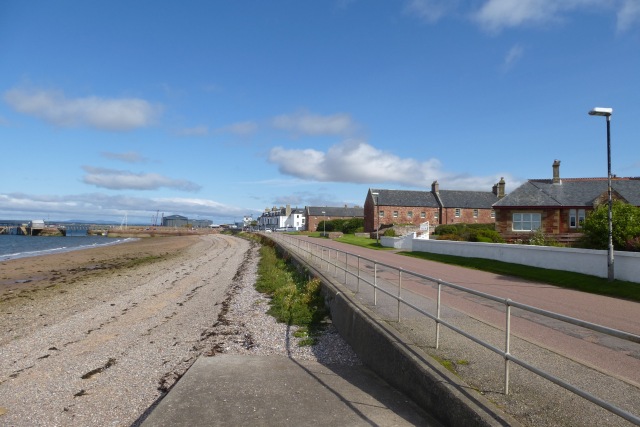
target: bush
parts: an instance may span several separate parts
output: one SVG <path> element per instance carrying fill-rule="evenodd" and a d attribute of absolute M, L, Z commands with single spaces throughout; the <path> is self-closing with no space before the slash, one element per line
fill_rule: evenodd
<path fill-rule="evenodd" d="M 613 233 L 612 238 L 615 250 L 627 250 L 630 241 L 632 248 L 634 240 L 640 237 L 640 208 L 634 206 L 620 201 L 614 201 L 612 207 L 612 211 Z M 583 227 L 584 236 L 583 243 L 585 247 L 596 249 L 606 249 L 608 246 L 608 203 L 603 203 L 587 215 Z"/>
<path fill-rule="evenodd" d="M 384 236 L 389 237 L 396 237 L 396 233 L 394 229 L 392 228 L 388 228 L 390 229 L 385 230 L 383 234 Z"/>
<path fill-rule="evenodd" d="M 353 234 L 364 229 L 364 218 L 352 218 L 348 220 L 345 220 L 342 226 L 341 231 L 345 234 Z"/>
<path fill-rule="evenodd" d="M 504 240 L 498 232 L 494 230 L 484 229 L 479 229 L 477 230 L 471 230 L 469 233 L 468 241 L 474 242 L 495 243 L 504 243 Z"/>
<path fill-rule="evenodd" d="M 495 224 L 468 224 L 460 223 L 458 224 L 448 224 L 437 226 L 435 230 L 434 234 L 437 235 L 439 240 L 449 240 L 462 241 L 503 243 L 504 241 L 500 235 L 495 230 Z"/>

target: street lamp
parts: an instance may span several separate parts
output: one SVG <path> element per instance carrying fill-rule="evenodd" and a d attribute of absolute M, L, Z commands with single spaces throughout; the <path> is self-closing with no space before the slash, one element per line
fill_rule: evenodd
<path fill-rule="evenodd" d="M 608 281 L 610 282 L 614 280 L 614 258 L 612 236 L 613 232 L 612 215 L 612 199 L 611 168 L 611 154 L 610 131 L 610 123 L 613 110 L 612 108 L 603 108 L 597 107 L 589 111 L 589 115 L 596 116 L 602 116 L 606 117 L 607 133 L 607 151 L 608 173 L 608 265 Z"/>
<path fill-rule="evenodd" d="M 323 217 L 323 237 L 326 237 L 326 215 L 325 211 L 322 211 Z"/>

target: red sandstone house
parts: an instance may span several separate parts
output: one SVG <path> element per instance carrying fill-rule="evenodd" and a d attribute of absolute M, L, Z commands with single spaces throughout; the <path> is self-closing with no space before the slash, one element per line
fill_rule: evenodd
<path fill-rule="evenodd" d="M 318 206 L 309 206 L 305 207 L 305 213 L 307 228 L 310 231 L 323 231 L 318 229 L 318 225 L 324 220 L 329 221 L 337 219 L 343 219 L 348 220 L 354 218 L 363 218 L 363 208 L 355 206 L 353 207 L 348 207 L 345 205 L 344 207 Z"/>
<path fill-rule="evenodd" d="M 561 242 L 573 242 L 582 235 L 582 223 L 590 211 L 600 204 L 608 202 L 608 187 L 607 178 L 578 178 L 560 179 L 560 160 L 555 160 L 553 164 L 553 179 L 531 179 L 492 205 L 496 215 L 496 230 L 508 241 L 530 238 L 531 233 L 541 228 L 545 235 L 551 236 Z M 624 178 L 612 177 L 612 199 L 623 201 L 636 206 L 640 206 L 640 178 Z"/>
<path fill-rule="evenodd" d="M 461 223 L 492 223 L 496 220 L 492 205 L 504 196 L 505 181 L 501 179 L 490 192 L 446 190 L 439 190 L 439 183 L 435 180 L 430 191 L 389 190 L 383 189 L 369 189 L 364 206 L 365 232 L 372 232 L 393 225 L 412 225 L 417 226 L 428 221 L 432 229 L 437 225 Z"/>

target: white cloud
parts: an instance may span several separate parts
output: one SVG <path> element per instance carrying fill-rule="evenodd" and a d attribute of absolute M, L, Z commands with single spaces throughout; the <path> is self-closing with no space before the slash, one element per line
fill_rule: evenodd
<path fill-rule="evenodd" d="M 153 190 L 161 188 L 171 188 L 183 191 L 194 192 L 199 190 L 201 186 L 186 180 L 179 180 L 152 173 L 134 173 L 129 171 L 125 171 L 87 166 L 82 166 L 87 174 L 83 178 L 84 183 L 103 188 L 119 190 L 127 189 L 134 190 Z"/>
<path fill-rule="evenodd" d="M 505 57 L 503 65 L 503 69 L 506 71 L 508 70 L 523 57 L 524 53 L 524 49 L 521 45 L 517 44 L 512 47 L 507 53 Z"/>
<path fill-rule="evenodd" d="M 149 160 L 136 152 L 129 151 L 129 152 L 120 153 L 106 152 L 102 152 L 101 155 L 107 159 L 116 160 L 128 163 L 141 163 L 146 162 Z"/>
<path fill-rule="evenodd" d="M 290 132 L 295 135 L 308 135 L 312 136 L 323 135 L 338 135 L 347 136 L 353 133 L 356 128 L 356 126 L 349 114 L 337 114 L 326 116 L 312 114 L 304 111 L 291 114 L 278 116 L 272 119 L 271 123 L 273 127 Z"/>
<path fill-rule="evenodd" d="M 429 23 L 434 23 L 438 21 L 451 10 L 456 7 L 457 2 L 449 0 L 450 1 L 438 0 L 408 0 L 404 9 L 406 13 L 417 16 L 419 18 Z"/>
<path fill-rule="evenodd" d="M 142 127 L 150 126 L 159 115 L 161 111 L 160 107 L 138 98 L 114 98 L 108 99 L 96 97 L 74 98 L 66 98 L 62 91 L 31 90 L 16 88 L 5 92 L 4 97 L 5 101 L 16 111 L 42 119 L 56 126 L 67 127 L 73 127 L 86 126 L 109 131 L 124 131 Z"/>
<path fill-rule="evenodd" d="M 309 181 L 357 183 L 370 185 L 387 184 L 398 184 L 403 186 L 429 188 L 433 180 L 437 180 L 447 189 L 471 189 L 488 191 L 499 180 L 501 176 L 474 177 L 450 173 L 443 170 L 439 160 L 433 159 L 422 161 L 409 158 L 401 158 L 391 153 L 380 150 L 364 142 L 357 140 L 349 140 L 333 146 L 326 153 L 312 149 L 287 150 L 281 147 L 275 147 L 270 151 L 269 161 L 277 166 L 281 173 Z"/>
<path fill-rule="evenodd" d="M 506 28 L 512 28 L 527 25 L 540 25 L 561 20 L 563 13 L 582 8 L 589 9 L 594 6 L 601 6 L 603 3 L 596 0 L 565 0 L 561 1 L 553 0 L 489 0 L 473 15 L 473 19 L 489 31 L 498 32 Z"/>
<path fill-rule="evenodd" d="M 629 30 L 633 25 L 640 24 L 640 1 L 636 0 L 624 0 L 617 14 L 617 27 L 618 31 L 623 32 Z"/>
<path fill-rule="evenodd" d="M 204 218 L 241 216 L 250 213 L 246 208 L 237 207 L 206 199 L 180 198 L 145 198 L 120 195 L 109 196 L 101 193 L 91 193 L 61 196 L 14 193 L 0 195 L 0 214 L 6 218 L 10 217 L 24 219 L 48 217 L 53 220 L 84 219 L 90 220 L 105 219 L 120 221 L 126 213 L 130 222 L 137 217 L 147 222 L 158 210 L 166 215 L 179 214 L 192 218 L 199 216 Z"/>

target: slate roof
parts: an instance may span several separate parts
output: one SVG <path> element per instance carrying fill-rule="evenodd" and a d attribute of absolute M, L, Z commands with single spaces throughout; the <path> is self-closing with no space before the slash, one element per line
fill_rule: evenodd
<path fill-rule="evenodd" d="M 307 215 L 321 217 L 319 216 L 336 217 L 364 217 L 364 208 L 360 207 L 330 207 L 306 206 Z M 324 210 L 325 214 L 322 213 Z"/>
<path fill-rule="evenodd" d="M 378 193 L 376 205 L 380 206 L 417 207 L 429 207 L 438 208 L 439 205 L 433 193 L 429 191 L 392 190 L 378 189 L 370 189 L 371 193 Z"/>
<path fill-rule="evenodd" d="M 552 180 L 530 180 L 520 186 L 492 206 L 497 207 L 592 207 L 596 199 L 607 193 L 607 178 L 579 178 L 577 179 L 562 179 L 560 184 L 553 184 Z M 640 178 L 612 178 L 612 191 L 633 205 L 640 206 Z"/>
<path fill-rule="evenodd" d="M 497 195 L 492 192 L 468 191 L 444 190 L 440 190 L 438 194 L 445 208 L 456 208 L 491 209 L 494 203 L 499 200 Z"/>
<path fill-rule="evenodd" d="M 382 206 L 415 207 L 424 207 L 439 208 L 440 206 L 436 197 L 432 191 L 425 191 L 392 190 L 370 189 L 372 193 L 379 193 L 377 205 Z M 493 204 L 498 200 L 497 195 L 492 192 L 469 191 L 453 190 L 440 190 L 438 194 L 442 203 L 444 208 L 468 208 L 491 209 Z"/>

